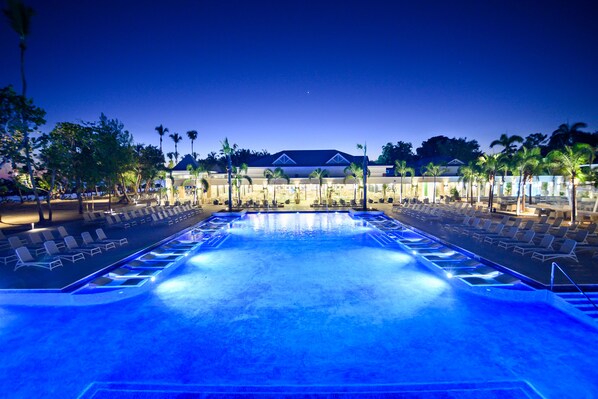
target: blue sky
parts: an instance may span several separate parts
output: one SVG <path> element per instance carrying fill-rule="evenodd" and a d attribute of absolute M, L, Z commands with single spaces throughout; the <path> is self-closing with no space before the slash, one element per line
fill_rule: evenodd
<path fill-rule="evenodd" d="M 590 131 L 598 131 L 598 23 L 598 7 L 594 1 L 370 2 L 279 1 L 275 2 L 223 1 L 98 1 L 40 0 L 26 2 L 36 9 L 26 57 L 29 95 L 48 112 L 46 131 L 61 121 L 96 120 L 101 111 L 123 121 L 138 143 L 159 144 L 153 127 L 162 124 L 186 137 L 178 148 L 184 153 L 191 151 L 185 132 L 194 128 L 200 134 L 194 148 L 203 156 L 218 149 L 224 136 L 241 147 L 274 152 L 285 149 L 337 149 L 356 154 L 355 144 L 367 141 L 370 155 L 376 158 L 385 142 L 412 141 L 415 149 L 424 139 L 440 134 L 479 140 L 483 150 L 502 133 L 525 135 L 537 132 L 550 133 L 563 122 L 588 122 Z M 17 38 L 5 22 L 0 25 L 0 85 L 13 84 L 20 90 Z M 165 139 L 164 151 L 174 151 L 172 140 Z"/>

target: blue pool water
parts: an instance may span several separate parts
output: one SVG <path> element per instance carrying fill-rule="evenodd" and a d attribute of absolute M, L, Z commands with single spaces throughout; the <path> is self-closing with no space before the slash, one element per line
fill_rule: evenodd
<path fill-rule="evenodd" d="M 598 356 L 598 332 L 545 304 L 523 304 L 491 299 L 464 291 L 426 269 L 409 254 L 382 247 L 367 234 L 372 230 L 345 214 L 286 214 L 249 215 L 232 225 L 229 238 L 217 249 L 200 251 L 164 281 L 157 281 L 153 289 L 136 297 L 109 304 L 81 307 L 39 307 L 5 306 L 0 308 L 0 397 L 114 398 L 145 397 L 176 397 L 174 393 L 213 392 L 212 397 L 226 397 L 216 392 L 245 391 L 249 385 L 258 393 L 272 386 L 289 393 L 304 389 L 323 392 L 341 392 L 355 386 L 354 392 L 388 392 L 387 397 L 521 398 L 538 397 L 534 390 L 547 398 L 598 398 L 598 379 L 595 367 Z M 452 390 L 452 397 L 437 393 L 442 390 Z M 412 393 L 392 396 L 394 391 Z"/>

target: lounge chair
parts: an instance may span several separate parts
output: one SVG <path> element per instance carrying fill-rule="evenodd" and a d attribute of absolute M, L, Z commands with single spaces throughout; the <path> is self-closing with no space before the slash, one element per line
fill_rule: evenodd
<path fill-rule="evenodd" d="M 108 242 L 96 240 L 94 240 L 89 232 L 83 232 L 81 235 L 84 245 L 89 246 L 95 246 L 107 251 L 107 250 L 111 249 L 115 249 L 116 247 L 114 242 Z"/>
<path fill-rule="evenodd" d="M 127 222 L 121 221 L 119 216 L 117 215 L 110 215 L 106 218 L 107 222 L 107 227 L 112 228 L 122 228 L 126 229 L 132 226 L 131 225 L 131 224 Z"/>
<path fill-rule="evenodd" d="M 503 229 L 500 233 L 496 234 L 490 234 L 485 236 L 483 242 L 492 245 L 501 241 L 515 239 L 515 237 L 519 231 L 518 228 L 514 227 L 516 228 L 512 228 L 505 232 L 506 229 L 503 228 Z"/>
<path fill-rule="evenodd" d="M 53 240 L 49 240 L 44 243 L 44 248 L 45 246 L 46 251 L 49 255 L 59 259 L 64 259 L 74 263 L 79 260 L 85 260 L 84 254 L 82 252 L 78 252 L 69 250 L 65 251 L 60 251 L 56 244 Z"/>
<path fill-rule="evenodd" d="M 578 260 L 575 253 L 576 243 L 573 239 L 566 239 L 561 247 L 558 251 L 548 250 L 550 249 L 543 250 L 539 250 L 532 253 L 532 259 L 536 259 L 545 262 L 545 261 L 560 258 L 566 258 L 574 260 L 577 264 Z"/>
<path fill-rule="evenodd" d="M 21 246 L 15 250 L 18 260 L 15 266 L 14 271 L 22 267 L 39 267 L 51 270 L 55 268 L 63 265 L 61 260 L 54 257 L 45 256 L 41 258 L 34 258 L 31 254 L 28 248 Z"/>
<path fill-rule="evenodd" d="M 147 269 L 137 270 L 126 268 L 121 267 L 116 269 L 112 270 L 108 273 L 107 277 L 115 279 L 130 278 L 145 278 L 154 277 L 162 271 L 160 270 L 155 270 Z"/>
<path fill-rule="evenodd" d="M 79 251 L 91 256 L 102 253 L 100 248 L 95 246 L 90 246 L 84 245 L 80 246 L 72 236 L 65 236 L 64 240 L 67 247 L 70 251 Z"/>
<path fill-rule="evenodd" d="M 138 287 L 146 283 L 148 279 L 135 278 L 127 279 L 114 279 L 107 277 L 102 276 L 95 279 L 88 283 L 88 286 L 92 288 L 97 287 L 115 287 L 113 286 L 122 287 Z"/>
<path fill-rule="evenodd" d="M 108 238 L 102 228 L 98 228 L 97 230 L 96 228 L 96 234 L 98 238 L 101 242 L 113 242 L 117 245 L 122 246 L 129 243 L 128 242 L 127 238 L 120 238 L 112 239 Z"/>
<path fill-rule="evenodd" d="M 522 256 L 526 254 L 531 252 L 535 252 L 548 249 L 552 250 L 552 244 L 554 237 L 550 235 L 544 236 L 539 245 L 533 244 L 534 243 L 526 244 L 520 244 L 514 247 L 514 253 L 518 253 L 522 255 Z"/>
<path fill-rule="evenodd" d="M 487 231 L 474 233 L 472 236 L 473 239 L 478 241 L 482 241 L 484 240 L 486 236 L 499 236 L 504 228 L 504 224 L 503 223 L 499 223 L 499 224 L 492 226 L 489 227 Z"/>
<path fill-rule="evenodd" d="M 52 230 L 46 230 L 42 231 L 42 236 L 44 237 L 45 241 L 54 241 L 56 246 L 60 249 L 64 249 L 66 247 L 65 246 L 64 242 L 56 241 L 56 238 L 55 238 Z"/>
<path fill-rule="evenodd" d="M 20 247 L 27 245 L 27 241 L 23 242 L 20 238 L 15 236 L 10 236 L 8 240 L 11 249 L 16 251 Z M 35 256 L 46 253 L 43 243 L 34 245 L 29 244 L 28 249 L 33 252 Z M 36 239 L 40 237 L 36 235 Z"/>

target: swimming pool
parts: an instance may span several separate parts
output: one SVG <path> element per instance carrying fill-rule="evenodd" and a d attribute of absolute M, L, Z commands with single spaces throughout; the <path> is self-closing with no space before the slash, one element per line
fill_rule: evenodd
<path fill-rule="evenodd" d="M 440 391 L 449 390 L 461 398 L 507 397 L 586 398 L 598 396 L 595 368 L 597 331 L 545 304 L 521 304 L 482 297 L 464 291 L 426 269 L 410 254 L 382 246 L 371 237 L 372 228 L 342 213 L 282 214 L 251 214 L 232 224 L 228 237 L 217 249 L 201 250 L 166 279 L 139 296 L 110 304 L 81 307 L 40 307 L 4 306 L 0 310 L 0 381 L 3 396 L 12 397 L 148 397 L 174 397 L 173 391 L 192 397 L 194 392 L 264 391 L 355 392 L 410 392 L 413 397 L 437 398 Z"/>

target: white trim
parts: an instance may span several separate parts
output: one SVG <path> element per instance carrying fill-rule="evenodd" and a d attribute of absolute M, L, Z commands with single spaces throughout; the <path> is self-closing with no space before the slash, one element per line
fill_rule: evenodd
<path fill-rule="evenodd" d="M 282 154 L 282 155 L 272 162 L 272 165 L 289 165 L 293 164 L 296 165 L 297 163 L 285 153 Z"/>
<path fill-rule="evenodd" d="M 338 153 L 336 153 L 336 154 L 324 164 L 329 165 L 340 165 L 344 163 L 346 163 L 350 164 L 350 162 L 344 157 Z"/>

